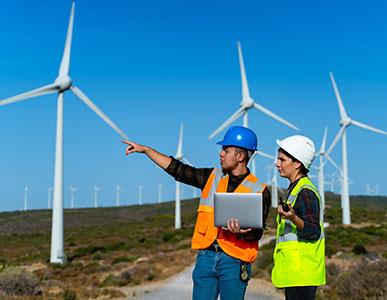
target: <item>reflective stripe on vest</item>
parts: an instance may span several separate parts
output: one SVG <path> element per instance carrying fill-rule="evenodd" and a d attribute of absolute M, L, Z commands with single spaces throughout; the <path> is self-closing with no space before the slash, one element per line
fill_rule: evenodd
<path fill-rule="evenodd" d="M 320 238 L 316 241 L 311 241 L 299 240 L 298 238 L 296 225 L 289 220 L 281 219 L 277 214 L 277 234 L 276 245 L 273 256 L 274 262 L 274 266 L 272 272 L 272 281 L 274 285 L 279 288 L 297 286 L 317 286 L 325 284 L 325 245 L 324 230 L 321 222 L 320 224 L 321 232 Z M 308 177 L 302 177 L 291 192 L 286 201 L 294 207 L 297 198 L 300 192 L 306 188 L 313 191 L 316 195 L 320 204 L 320 198 L 317 190 Z"/>
<path fill-rule="evenodd" d="M 207 181 L 201 195 L 198 211 L 198 215 L 192 240 L 192 249 L 207 249 L 216 239 L 223 251 L 229 255 L 244 261 L 251 262 L 255 260 L 258 249 L 258 241 L 246 241 L 241 239 L 237 239 L 236 235 L 226 230 L 218 229 L 214 224 L 214 198 L 215 192 L 227 192 L 227 189 L 229 177 L 227 174 L 225 177 L 220 169 L 214 169 Z M 235 190 L 234 193 L 245 193 L 254 192 L 261 193 L 266 188 L 266 184 L 261 184 L 255 176 L 250 173 Z"/>

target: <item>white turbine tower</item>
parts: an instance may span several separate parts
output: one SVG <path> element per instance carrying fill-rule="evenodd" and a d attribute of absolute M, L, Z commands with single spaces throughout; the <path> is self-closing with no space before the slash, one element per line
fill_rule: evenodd
<path fill-rule="evenodd" d="M 98 204 L 98 191 L 102 190 L 102 187 L 98 187 L 94 185 L 93 184 L 94 194 L 94 206 L 96 209 L 99 205 Z"/>
<path fill-rule="evenodd" d="M 176 181 L 175 194 L 175 229 L 180 229 L 181 227 L 181 213 L 180 206 L 181 190 L 181 186 L 180 182 Z M 180 125 L 179 133 L 179 137 L 176 155 L 175 154 L 175 159 L 176 159 L 187 164 L 191 165 L 189 161 L 183 157 L 183 124 Z"/>
<path fill-rule="evenodd" d="M 249 89 L 244 64 L 241 46 L 239 41 L 237 42 L 240 68 L 242 85 L 242 100 L 240 104 L 240 108 L 232 115 L 219 127 L 208 137 L 211 139 L 224 129 L 232 124 L 236 120 L 240 117 L 243 117 L 243 127 L 249 127 L 248 122 L 248 111 L 254 108 L 258 110 L 279 122 L 294 129 L 298 131 L 299 129 L 291 123 L 280 117 L 261 105 L 257 103 L 254 99 L 250 97 Z M 255 162 L 252 157 L 251 162 L 252 173 L 255 174 Z"/>
<path fill-rule="evenodd" d="M 69 188 L 70 190 L 70 206 L 73 210 L 74 206 L 74 192 L 78 191 L 78 188 L 71 187 Z"/>
<path fill-rule="evenodd" d="M 325 208 L 325 186 L 326 182 L 324 176 L 324 167 L 328 160 L 340 173 L 342 173 L 341 169 L 339 167 L 326 151 L 327 128 L 328 127 L 325 127 L 322 143 L 321 144 L 320 149 L 316 154 L 316 156 L 319 156 L 319 166 L 316 168 L 318 173 L 317 175 L 318 179 L 318 188 L 321 200 L 321 216 L 323 219 L 323 212 Z"/>
<path fill-rule="evenodd" d="M 122 137 L 127 139 L 126 135 L 83 93 L 80 89 L 72 85 L 72 81 L 69 75 L 71 45 L 75 4 L 73 1 L 69 21 L 65 45 L 61 63 L 57 77 L 53 83 L 0 101 L 0 105 L 5 105 L 33 98 L 39 96 L 55 93 L 58 93 L 57 104 L 56 150 L 55 151 L 55 169 L 53 211 L 52 221 L 51 248 L 50 262 L 63 264 L 65 261 L 65 257 L 63 243 L 63 110 L 64 92 L 70 90 L 105 122 Z"/>
<path fill-rule="evenodd" d="M 159 184 L 158 187 L 158 203 L 161 203 L 162 201 L 162 192 L 163 184 Z"/>
<path fill-rule="evenodd" d="M 271 189 L 271 206 L 275 208 L 277 207 L 278 201 L 278 187 L 277 172 L 275 169 L 276 162 L 277 158 L 277 154 L 274 156 L 268 154 L 259 150 L 254 153 L 252 159 L 257 155 L 259 155 L 263 157 L 271 159 L 273 162 L 273 164 L 269 166 L 273 169 L 273 175 L 272 179 L 267 181 L 270 181 Z M 249 163 L 250 164 L 251 162 L 251 158 Z"/>
<path fill-rule="evenodd" d="M 52 195 L 53 187 L 48 187 L 47 189 L 48 193 L 47 204 L 47 208 L 50 209 L 51 205 L 50 206 L 52 199 L 51 201 Z"/>
<path fill-rule="evenodd" d="M 350 125 L 354 125 L 361 128 L 378 133 L 382 134 L 387 135 L 387 132 L 352 119 L 348 116 L 346 112 L 334 78 L 332 73 L 330 73 L 330 76 L 335 94 L 339 108 L 340 114 L 340 119 L 339 123 L 341 128 L 335 137 L 331 145 L 327 151 L 328 156 L 329 155 L 339 140 L 340 138 L 342 142 L 342 191 L 341 195 L 342 207 L 342 212 L 343 224 L 351 224 L 350 210 L 348 170 L 347 151 L 347 145 L 346 130 Z"/>
<path fill-rule="evenodd" d="M 28 209 L 28 196 L 30 191 L 28 187 L 26 186 L 24 190 L 24 211 L 27 211 Z"/>
<path fill-rule="evenodd" d="M 118 181 L 115 189 L 116 195 L 116 207 L 119 207 L 120 205 L 120 193 L 125 191 L 120 187 Z"/>
<path fill-rule="evenodd" d="M 138 185 L 138 204 L 141 205 L 142 205 L 143 190 L 144 186 L 140 185 L 139 187 Z"/>

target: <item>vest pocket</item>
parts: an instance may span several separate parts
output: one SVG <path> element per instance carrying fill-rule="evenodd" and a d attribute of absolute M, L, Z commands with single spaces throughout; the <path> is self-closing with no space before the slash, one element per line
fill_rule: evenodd
<path fill-rule="evenodd" d="M 280 246 L 275 248 L 274 255 L 274 261 L 275 267 L 277 267 L 279 272 L 286 277 L 290 276 L 291 277 L 297 273 L 302 272 L 300 256 L 300 252 L 298 247 L 292 243 L 294 245 L 284 245 L 292 242 L 284 242 L 280 244 Z"/>
<path fill-rule="evenodd" d="M 209 224 L 208 222 L 209 220 L 210 214 L 205 212 L 200 212 L 199 210 L 198 214 L 197 221 L 195 228 L 195 231 L 199 232 L 200 234 L 205 235 L 206 232 Z"/>

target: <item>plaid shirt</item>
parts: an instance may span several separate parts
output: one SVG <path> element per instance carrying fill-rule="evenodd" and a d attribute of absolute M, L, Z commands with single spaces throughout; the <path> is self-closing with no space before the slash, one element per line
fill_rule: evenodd
<path fill-rule="evenodd" d="M 203 190 L 206 184 L 208 179 L 214 168 L 196 168 L 185 164 L 177 160 L 171 156 L 172 160 L 169 166 L 164 170 L 169 174 L 174 177 L 178 181 L 190 185 Z M 228 183 L 227 192 L 233 192 L 238 186 L 250 173 L 249 169 L 248 172 L 242 175 L 235 176 L 229 173 L 229 179 Z M 271 201 L 271 196 L 267 187 L 263 192 L 263 197 L 264 225 L 265 223 L 270 209 Z"/>
<path fill-rule="evenodd" d="M 304 227 L 302 230 L 298 230 L 298 237 L 303 240 L 315 241 L 319 239 L 321 234 L 320 221 L 320 210 L 319 201 L 315 193 L 309 189 L 306 188 L 301 190 L 297 197 L 296 202 L 293 208 L 297 216 L 301 218 L 304 222 Z M 299 179 L 289 185 L 288 190 L 288 196 L 297 184 Z"/>

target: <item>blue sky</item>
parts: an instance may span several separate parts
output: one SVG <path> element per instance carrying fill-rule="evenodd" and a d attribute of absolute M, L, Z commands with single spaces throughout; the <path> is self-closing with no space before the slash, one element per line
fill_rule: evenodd
<path fill-rule="evenodd" d="M 207 136 L 240 106 L 241 86 L 236 43 L 241 40 L 251 96 L 258 102 L 301 128 L 301 133 L 311 137 L 319 148 L 325 125 L 329 128 L 328 145 L 338 130 L 339 111 L 329 78 L 329 71 L 333 72 L 348 114 L 356 120 L 387 130 L 387 21 L 385 14 L 387 4 L 383 1 L 269 1 L 76 1 L 70 73 L 74 84 L 79 87 L 133 140 L 153 146 L 162 152 L 174 155 L 176 151 L 179 124 L 184 122 L 184 155 L 196 166 L 218 166 L 216 142 L 221 136 L 209 141 Z M 69 185 L 80 189 L 75 195 L 76 207 L 93 206 L 93 184 L 103 188 L 98 195 L 102 206 L 114 206 L 114 187 L 118 181 L 125 191 L 120 197 L 124 204 L 137 203 L 137 185 L 144 185 L 144 202 L 157 202 L 157 184 L 164 183 L 163 200 L 171 200 L 174 196 L 174 181 L 140 154 L 126 157 L 119 136 L 68 91 L 65 96 L 64 139 L 64 164 L 65 207 L 69 206 Z M 29 208 L 45 208 L 47 204 L 47 187 L 53 184 L 56 115 L 56 95 L 50 95 L 0 107 L 0 156 L 2 161 L 0 171 L 0 210 L 17 210 L 23 208 L 24 186 L 30 187 Z M 2 3 L 0 11 L 0 99 L 50 83 L 55 79 L 61 59 L 70 10 L 71 1 L 38 1 L 16 0 Z M 380 184 L 380 193 L 387 195 L 386 157 L 387 137 L 351 126 L 348 131 L 349 174 L 353 181 L 350 194 L 365 194 L 365 183 Z M 254 110 L 249 116 L 250 127 L 257 132 L 260 150 L 273 154 L 276 150 L 275 139 L 296 133 L 292 130 Z M 266 168 L 270 161 L 260 157 L 257 161 L 257 176 L 266 181 Z M 331 154 L 341 164 L 341 143 Z M 184 186 L 184 196 L 191 197 L 192 189 Z M 327 173 L 335 171 L 328 166 Z"/>

